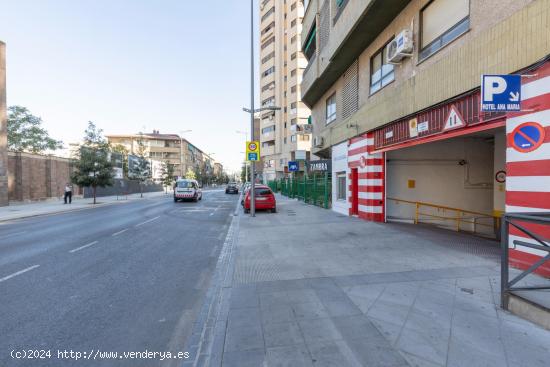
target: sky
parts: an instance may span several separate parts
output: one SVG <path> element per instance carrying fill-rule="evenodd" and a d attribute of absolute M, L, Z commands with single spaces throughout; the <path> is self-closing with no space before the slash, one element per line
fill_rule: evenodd
<path fill-rule="evenodd" d="M 0 0 L 0 40 L 6 43 L 8 105 L 24 105 L 35 115 L 40 116 L 51 136 L 67 144 L 80 141 L 88 122 L 92 121 L 108 135 L 158 130 L 162 133 L 178 133 L 185 130 L 193 130 L 181 135 L 233 171 L 239 169 L 244 155 L 245 136 L 235 130 L 250 131 L 250 116 L 241 110 L 250 105 L 250 1 L 243 0 Z M 258 4 L 254 4 L 256 37 Z"/>

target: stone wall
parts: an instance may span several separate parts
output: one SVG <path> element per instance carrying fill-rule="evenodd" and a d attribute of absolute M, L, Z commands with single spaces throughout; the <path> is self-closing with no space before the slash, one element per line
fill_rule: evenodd
<path fill-rule="evenodd" d="M 70 159 L 57 157 L 26 153 L 12 152 L 8 152 L 8 192 L 10 201 L 34 201 L 63 196 L 65 184 L 70 181 L 70 177 L 72 168 Z M 74 194 L 79 194 L 79 188 L 74 188 Z"/>
<path fill-rule="evenodd" d="M 5 44 L 0 41 L 0 206 L 8 205 L 9 202 L 8 197 L 8 169 L 7 134 L 7 122 L 6 99 L 6 80 L 5 57 Z"/>

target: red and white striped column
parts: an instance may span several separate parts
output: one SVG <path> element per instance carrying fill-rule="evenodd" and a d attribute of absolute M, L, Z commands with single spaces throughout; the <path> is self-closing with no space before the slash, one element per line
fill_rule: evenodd
<path fill-rule="evenodd" d="M 348 165 L 351 172 L 349 176 L 350 183 L 349 188 L 350 195 L 349 200 L 351 205 L 350 214 L 354 214 L 363 219 L 381 222 L 385 221 L 384 207 L 385 193 L 384 177 L 385 173 L 384 153 L 372 153 L 374 146 L 374 138 L 373 133 L 368 133 L 357 137 L 350 139 L 348 146 Z M 353 208 L 356 200 L 357 213 L 353 213 Z M 352 173 L 356 168 L 357 174 Z"/>
<path fill-rule="evenodd" d="M 506 123 L 507 142 L 506 157 L 506 169 L 507 173 L 506 186 L 506 213 L 535 212 L 550 212 L 550 62 L 537 70 L 532 72 L 532 76 L 523 78 L 522 93 L 522 112 L 509 114 Z M 534 149 L 528 149 L 522 150 L 514 141 L 514 137 L 520 128 L 530 124 L 542 128 L 544 137 L 542 143 L 533 141 L 539 145 Z M 522 268 L 528 267 L 547 253 L 538 250 L 525 247 L 518 246 L 510 249 L 510 261 L 512 265 Z M 511 248 L 514 240 L 536 243 L 511 225 L 510 230 L 510 240 Z M 532 224 L 523 224 L 529 229 L 545 238 L 550 238 L 550 227 Z M 550 265 L 546 264 L 545 268 L 541 269 L 539 273 L 550 277 Z"/>

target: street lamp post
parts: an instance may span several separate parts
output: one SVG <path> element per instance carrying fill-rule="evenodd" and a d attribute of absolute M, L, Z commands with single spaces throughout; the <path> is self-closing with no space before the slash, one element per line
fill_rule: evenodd
<path fill-rule="evenodd" d="M 259 109 L 254 109 L 254 102 L 255 98 L 254 91 L 254 83 L 255 79 L 254 61 L 255 54 L 254 53 L 254 0 L 250 0 L 251 8 L 251 32 L 250 36 L 251 54 L 250 53 L 251 61 L 250 65 L 251 81 L 251 94 L 250 109 L 243 108 L 244 111 L 250 113 L 250 117 L 251 141 L 255 141 L 254 130 L 254 123 L 255 113 L 267 110 L 280 110 L 280 107 L 268 106 L 270 107 L 263 107 Z M 253 218 L 255 215 L 255 161 L 251 161 L 250 174 L 250 180 L 251 184 L 250 193 L 250 213 Z"/>

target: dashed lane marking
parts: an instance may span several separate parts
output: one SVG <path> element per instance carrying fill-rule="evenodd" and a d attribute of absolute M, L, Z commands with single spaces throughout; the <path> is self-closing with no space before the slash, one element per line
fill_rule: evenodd
<path fill-rule="evenodd" d="M 41 265 L 34 265 L 32 266 L 14 273 L 9 275 L 2 278 L 0 278 L 0 282 L 2 282 L 10 279 L 22 274 L 30 271 L 39 267 Z"/>
<path fill-rule="evenodd" d="M 69 253 L 74 253 L 89 247 L 94 245 L 98 243 L 98 241 L 94 241 L 92 242 L 87 244 L 74 249 L 69 251 Z"/>
<path fill-rule="evenodd" d="M 128 229 L 124 229 L 120 231 L 113 234 L 112 233 L 113 238 L 115 236 L 117 236 L 127 231 L 128 231 Z"/>
<path fill-rule="evenodd" d="M 158 219 L 159 218 L 161 217 L 159 216 L 153 218 L 143 222 L 136 225 L 135 226 L 136 228 L 143 225 L 151 222 Z"/>

